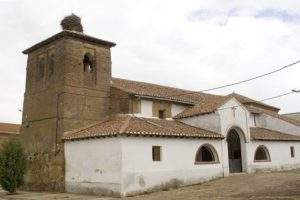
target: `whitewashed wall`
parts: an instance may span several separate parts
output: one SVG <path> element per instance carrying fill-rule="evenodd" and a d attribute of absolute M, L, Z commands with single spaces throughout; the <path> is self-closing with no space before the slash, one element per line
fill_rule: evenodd
<path fill-rule="evenodd" d="M 251 141 L 249 152 L 249 157 L 251 162 L 249 164 L 249 171 L 252 172 L 263 170 L 286 170 L 300 167 L 300 142 L 289 142 L 269 141 Z M 264 145 L 268 150 L 270 155 L 271 161 L 272 162 L 254 162 L 254 158 L 255 152 L 257 148 L 260 145 Z M 295 152 L 295 157 L 293 158 L 291 157 L 290 152 L 290 146 L 294 146 Z"/>
<path fill-rule="evenodd" d="M 220 133 L 221 133 L 221 125 L 220 118 L 218 113 L 209 113 L 211 114 L 206 114 L 192 117 L 180 119 L 180 121 L 189 125 L 201 128 L 215 132 Z"/>
<path fill-rule="evenodd" d="M 265 114 L 262 114 L 257 117 L 256 118 L 257 126 L 260 127 L 264 127 L 268 129 L 276 130 L 282 132 L 300 136 L 300 126 L 297 126 L 288 122 L 282 120 Z"/>
<path fill-rule="evenodd" d="M 188 107 L 180 104 L 174 104 L 174 102 L 171 106 L 171 111 L 172 117 L 173 117 L 185 110 L 185 109 Z"/>
<path fill-rule="evenodd" d="M 153 101 L 145 99 L 141 99 L 141 113 L 134 114 L 139 117 L 153 118 L 153 111 L 152 109 L 153 105 Z M 173 103 L 171 105 L 171 115 L 174 116 L 183 111 L 183 110 L 188 107 L 181 104 L 177 104 Z"/>
<path fill-rule="evenodd" d="M 141 113 L 135 114 L 137 116 L 141 117 L 145 117 L 152 118 L 153 116 L 152 108 L 153 106 L 153 102 L 150 100 L 141 99 Z"/>
<path fill-rule="evenodd" d="M 228 101 L 218 109 L 218 112 L 220 116 L 221 126 L 221 134 L 227 137 L 228 132 L 232 129 L 235 129 L 239 135 L 241 144 L 242 169 L 243 172 L 248 172 L 248 168 L 249 160 L 247 152 L 248 152 L 250 139 L 250 128 L 249 130 L 250 113 L 234 98 L 232 98 L 232 99 Z M 224 163 L 223 168 L 224 166 L 224 172 L 225 176 L 229 174 L 228 150 L 228 147 L 226 139 L 222 140 L 223 146 L 223 153 Z M 231 109 L 231 107 L 235 107 L 235 109 Z"/>
<path fill-rule="evenodd" d="M 65 146 L 66 172 L 66 190 L 69 192 L 103 194 L 110 195 L 118 194 L 122 195 L 126 195 L 170 187 L 193 184 L 228 175 L 229 171 L 227 142 L 226 139 L 222 140 L 211 140 L 195 139 L 147 137 L 118 137 L 116 138 L 106 138 L 76 141 L 66 141 Z M 233 98 L 227 102 L 215 113 L 188 118 L 183 119 L 182 121 L 193 126 L 209 129 L 222 134 L 226 137 L 229 130 L 234 129 L 239 133 L 241 141 L 242 161 L 243 172 L 253 172 L 259 170 L 275 170 L 288 169 L 300 167 L 300 142 L 274 142 L 250 141 L 250 127 L 254 125 L 250 113 Z M 216 148 L 220 163 L 195 165 L 195 158 L 198 148 L 207 142 Z M 281 131 L 286 132 L 291 126 L 283 121 L 275 118 L 264 117 L 261 122 L 260 126 L 272 129 L 279 127 Z M 271 158 L 271 162 L 254 162 L 254 153 L 258 145 L 264 145 L 268 148 Z M 141 116 L 146 117 L 152 117 L 152 101 L 142 100 Z M 162 162 L 152 162 L 152 146 L 162 146 Z M 290 158 L 290 146 L 294 146 L 295 150 L 295 158 Z M 173 112 L 178 112 L 181 108 L 172 106 Z M 234 112 L 228 107 L 237 106 Z"/>
<path fill-rule="evenodd" d="M 250 139 L 250 135 L 249 122 L 250 114 L 245 108 L 245 107 L 240 104 L 236 99 L 232 98 L 232 99 L 228 101 L 218 109 L 218 112 L 220 116 L 221 126 L 221 134 L 222 134 L 226 137 L 229 130 L 233 127 L 237 127 L 243 131 L 245 138 L 246 136 L 247 143 Z M 230 109 L 235 106 L 235 109 Z"/>
<path fill-rule="evenodd" d="M 111 196 L 120 194 L 121 188 L 121 145 L 120 138 L 104 138 L 100 139 L 96 139 L 73 141 L 65 141 L 65 162 L 66 166 L 65 177 L 66 191 L 74 193 L 103 194 Z"/>
<path fill-rule="evenodd" d="M 211 179 L 223 176 L 222 159 L 222 153 L 221 142 L 218 140 L 183 139 L 167 138 L 143 138 L 128 137 L 121 140 L 122 146 L 122 168 L 123 172 L 122 193 L 123 195 L 134 194 L 137 192 L 146 191 L 150 191 L 154 189 L 161 189 L 165 187 L 170 187 L 178 185 L 186 185 L 203 182 Z M 204 164 L 194 165 L 196 153 L 199 147 L 206 142 L 214 146 L 218 154 L 220 161 L 218 164 Z M 152 161 L 152 147 L 157 145 L 162 147 L 162 162 L 156 162 Z"/>

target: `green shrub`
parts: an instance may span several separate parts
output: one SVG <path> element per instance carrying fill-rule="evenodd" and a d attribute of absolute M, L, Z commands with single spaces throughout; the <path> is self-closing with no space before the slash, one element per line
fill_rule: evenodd
<path fill-rule="evenodd" d="M 5 141 L 2 145 L 2 147 L 0 153 L 0 183 L 3 189 L 9 192 L 10 193 L 15 193 L 17 188 L 21 186 L 24 182 L 24 177 L 26 169 L 26 158 L 21 144 L 19 140 L 15 139 L 11 139 L 7 141 Z"/>

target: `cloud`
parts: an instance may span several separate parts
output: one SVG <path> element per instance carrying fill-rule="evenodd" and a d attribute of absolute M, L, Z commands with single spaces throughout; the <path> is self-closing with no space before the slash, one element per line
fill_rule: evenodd
<path fill-rule="evenodd" d="M 264 10 L 260 10 L 255 13 L 255 17 L 258 18 L 274 19 L 276 19 L 285 22 L 295 23 L 299 23 L 300 21 L 300 14 L 292 12 L 292 11 L 285 10 L 267 9 L 262 9 Z"/>
<path fill-rule="evenodd" d="M 59 22 L 64 16 L 73 12 L 82 18 L 85 33 L 99 38 L 116 42 L 117 46 L 112 49 L 112 70 L 113 76 L 197 90 L 210 88 L 244 79 L 270 71 L 276 68 L 299 59 L 300 45 L 300 23 L 290 23 L 290 18 L 296 22 L 295 14 L 300 12 L 300 7 L 292 1 L 263 1 L 255 4 L 251 1 L 221 1 L 217 0 L 207 1 L 192 0 L 182 1 L 167 0 L 161 1 L 119 0 L 117 4 L 109 0 L 89 0 L 89 3 L 77 0 L 25 1 L 0 1 L 0 29 L 1 33 L 0 42 L 2 49 L 0 56 L 0 92 L 2 96 L 0 100 L 0 121 L 21 122 L 21 113 L 17 110 L 22 107 L 23 96 L 25 85 L 26 61 L 27 57 L 20 52 L 26 48 L 60 31 Z M 234 91 L 256 99 L 262 99 L 284 93 L 294 88 L 300 88 L 299 76 L 300 72 L 300 65 L 263 79 L 212 92 L 219 94 L 226 94 Z M 299 96 L 297 94 L 266 102 L 282 108 L 282 112 L 293 112 L 300 111 Z M 287 11 L 282 19 L 264 14 L 258 14 L 269 9 L 278 11 Z"/>

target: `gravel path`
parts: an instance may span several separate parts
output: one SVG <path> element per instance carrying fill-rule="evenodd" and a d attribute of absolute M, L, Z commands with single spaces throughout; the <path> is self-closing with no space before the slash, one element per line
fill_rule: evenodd
<path fill-rule="evenodd" d="M 198 185 L 190 186 L 172 190 L 159 192 L 132 197 L 122 198 L 122 200 L 243 200 L 247 199 L 258 200 L 293 200 L 300 199 L 300 169 L 295 170 L 280 172 L 270 172 L 251 174 L 242 174 L 234 175 Z M 92 196 L 80 195 L 61 193 L 48 193 L 26 192 L 22 191 L 15 195 L 7 195 L 3 190 L 0 194 L 0 199 L 35 200 L 55 200 L 59 199 L 74 200 L 116 200 L 121 198 L 108 198 Z"/>

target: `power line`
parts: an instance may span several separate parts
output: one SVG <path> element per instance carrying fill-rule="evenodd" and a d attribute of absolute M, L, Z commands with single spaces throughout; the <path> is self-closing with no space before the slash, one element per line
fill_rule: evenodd
<path fill-rule="evenodd" d="M 256 79 L 260 78 L 273 74 L 297 64 L 300 63 L 300 60 L 294 62 L 277 69 L 267 73 L 263 74 L 247 79 L 240 81 L 235 82 L 230 84 L 225 85 L 212 88 L 199 91 L 187 92 L 186 92 L 179 94 L 167 96 L 165 97 L 170 97 L 181 96 L 189 94 L 193 94 L 201 92 L 206 92 L 219 89 L 225 88 L 227 87 L 236 85 L 251 81 Z"/>
<path fill-rule="evenodd" d="M 290 92 L 284 93 L 282 94 L 267 98 L 257 101 L 257 102 L 261 102 L 269 100 L 278 98 L 289 95 L 295 93 L 299 93 L 299 91 L 297 90 L 293 90 Z M 227 107 L 223 108 L 217 110 L 231 109 L 236 108 L 241 106 L 239 105 L 237 106 L 236 106 Z"/>
<path fill-rule="evenodd" d="M 284 96 L 294 93 L 296 92 L 292 91 L 287 93 L 286 93 L 272 97 L 271 97 L 264 99 L 260 100 L 260 102 L 263 102 L 269 100 L 278 98 Z"/>

